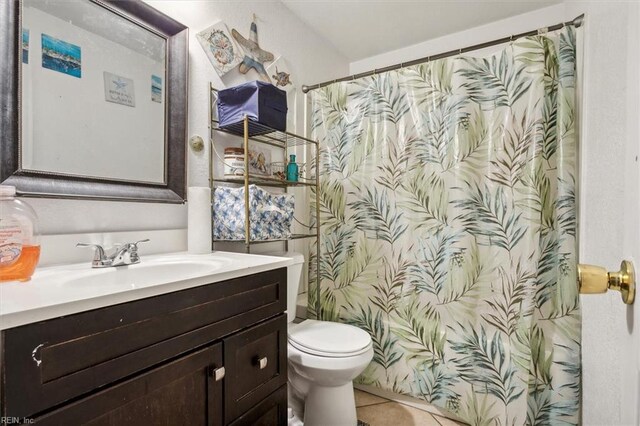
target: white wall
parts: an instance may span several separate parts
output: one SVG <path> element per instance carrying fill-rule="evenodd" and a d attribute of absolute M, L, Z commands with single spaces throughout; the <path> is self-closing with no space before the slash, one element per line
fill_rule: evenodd
<path fill-rule="evenodd" d="M 23 64 L 22 102 L 24 107 L 23 134 L 23 166 L 27 169 L 160 183 L 164 183 L 164 102 L 159 103 L 151 101 L 151 75 L 161 76 L 164 85 L 164 63 L 143 55 L 115 42 L 96 35 L 35 8 L 24 8 L 23 25 L 30 30 L 29 64 Z M 81 47 L 81 79 L 42 67 L 41 33 Z M 105 71 L 133 80 L 135 107 L 105 101 L 104 76 Z"/>
<path fill-rule="evenodd" d="M 208 87 L 210 80 L 218 87 L 225 87 L 255 79 L 256 75 L 251 71 L 245 77 L 233 70 L 221 80 L 217 75 L 195 37 L 197 32 L 220 20 L 248 37 L 253 12 L 257 15 L 260 43 L 262 47 L 286 58 L 295 83 L 299 85 L 309 81 L 322 81 L 348 74 L 348 61 L 329 44 L 312 31 L 279 2 L 268 1 L 232 2 L 206 2 L 194 0 L 174 1 L 149 0 L 149 4 L 189 27 L 189 93 L 188 136 L 198 134 L 208 141 Z M 186 206 L 142 203 L 39 199 L 29 198 L 29 202 L 36 210 L 40 219 L 42 230 L 45 234 L 94 233 L 121 231 L 186 228 Z M 188 152 L 188 185 L 203 186 L 208 185 L 208 149 L 201 153 Z M 297 105 L 298 129 L 302 129 L 302 100 Z M 172 251 L 175 247 L 168 246 L 166 251 Z"/>
<path fill-rule="evenodd" d="M 640 180 L 638 170 L 638 158 L 640 147 L 640 71 L 640 5 L 634 0 L 629 2 L 607 1 L 571 1 L 383 54 L 350 63 L 350 74 L 358 73 L 455 49 L 570 20 L 585 12 L 583 89 L 581 107 L 581 176 L 579 200 L 579 262 L 603 265 L 615 271 L 623 258 L 640 260 Z M 583 424 L 588 425 L 638 425 L 640 404 L 640 315 L 637 306 L 627 308 L 621 303 L 619 292 L 611 294 L 581 297 L 583 310 Z"/>
<path fill-rule="evenodd" d="M 542 27 L 556 24 L 564 19 L 564 5 L 559 4 L 499 21 L 423 42 L 417 44 L 350 63 L 350 74 L 356 74 L 388 66 L 477 44 Z M 488 4 L 487 7 L 500 7 L 493 4 Z"/>

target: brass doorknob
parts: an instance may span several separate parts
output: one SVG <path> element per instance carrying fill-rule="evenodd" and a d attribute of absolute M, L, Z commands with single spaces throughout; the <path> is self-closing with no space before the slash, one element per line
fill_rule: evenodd
<path fill-rule="evenodd" d="M 604 268 L 598 266 L 582 264 L 578 264 L 578 285 L 581 294 L 593 294 L 606 293 L 609 289 L 620 291 L 624 303 L 630 305 L 634 303 L 635 297 L 635 274 L 632 262 L 625 260 L 621 262 L 620 271 L 609 272 Z"/>

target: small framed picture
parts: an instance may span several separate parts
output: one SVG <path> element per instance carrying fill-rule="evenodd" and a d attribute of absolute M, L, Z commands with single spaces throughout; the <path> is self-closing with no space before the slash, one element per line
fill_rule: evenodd
<path fill-rule="evenodd" d="M 78 78 L 81 78 L 81 48 L 78 46 L 53 37 L 43 33 L 41 34 L 42 56 L 42 67 Z"/>
<path fill-rule="evenodd" d="M 231 36 L 227 27 L 223 22 L 219 22 L 195 34 L 196 37 L 215 70 L 220 77 L 224 75 L 236 66 L 242 61 L 243 56 L 240 51 L 240 48 L 236 42 Z"/>
<path fill-rule="evenodd" d="M 153 102 L 161 103 L 162 101 L 162 81 L 161 77 L 152 74 L 151 79 L 151 98 Z"/>
<path fill-rule="evenodd" d="M 124 77 L 105 71 L 104 74 L 104 80 L 105 100 L 111 102 L 128 106 L 135 107 L 135 100 L 134 83 L 132 79 Z"/>
<path fill-rule="evenodd" d="M 25 65 L 29 63 L 29 39 L 30 35 L 29 30 L 30 29 L 24 28 L 22 30 L 22 61 Z"/>
<path fill-rule="evenodd" d="M 263 148 L 251 147 L 249 149 L 249 174 L 259 175 L 270 176 L 271 152 L 267 149 Z"/>
<path fill-rule="evenodd" d="M 282 56 L 278 56 L 276 60 L 271 63 L 267 68 L 267 71 L 272 80 L 272 83 L 277 87 L 288 92 L 295 88 L 293 80 L 288 63 Z"/>

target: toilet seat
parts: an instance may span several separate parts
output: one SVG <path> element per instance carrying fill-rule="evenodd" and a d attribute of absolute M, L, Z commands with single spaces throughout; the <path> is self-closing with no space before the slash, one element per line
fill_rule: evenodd
<path fill-rule="evenodd" d="M 301 323 L 293 325 L 289 328 L 288 335 L 288 343 L 303 353 L 317 356 L 334 358 L 349 357 L 360 355 L 368 351 L 371 346 L 371 338 L 369 334 L 358 328 L 350 325 L 326 321 L 306 320 Z"/>

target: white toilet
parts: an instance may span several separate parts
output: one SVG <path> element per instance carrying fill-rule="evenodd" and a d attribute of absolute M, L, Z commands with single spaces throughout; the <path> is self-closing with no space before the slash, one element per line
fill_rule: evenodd
<path fill-rule="evenodd" d="M 295 263 L 288 267 L 287 290 L 288 335 L 288 371 L 289 404 L 297 418 L 304 419 L 304 426 L 355 426 L 357 422 L 352 380 L 358 376 L 372 360 L 373 352 L 371 339 L 368 333 L 354 326 L 327 321 L 307 320 L 294 325 L 298 288 L 301 281 L 304 262 L 304 256 L 298 253 L 288 252 L 279 255 L 295 259 Z"/>

